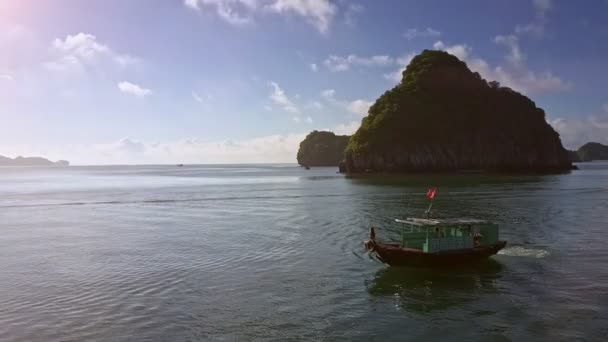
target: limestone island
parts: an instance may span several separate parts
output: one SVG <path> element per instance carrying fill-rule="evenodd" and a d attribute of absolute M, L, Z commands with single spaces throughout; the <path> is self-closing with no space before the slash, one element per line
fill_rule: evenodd
<path fill-rule="evenodd" d="M 301 143 L 297 155 L 298 164 L 305 167 L 316 166 L 338 166 L 340 162 L 343 158 L 345 149 L 348 143 L 350 137 L 345 135 L 336 135 L 332 132 L 315 130 L 307 135 L 305 139 Z"/>
<path fill-rule="evenodd" d="M 60 160 L 56 162 L 53 162 L 47 159 L 40 157 L 25 157 L 19 156 L 13 159 L 8 157 L 0 156 L 0 166 L 61 166 L 66 167 L 64 166 L 69 166 L 69 162 L 65 160 Z"/>
<path fill-rule="evenodd" d="M 608 160 L 608 145 L 604 145 L 600 143 L 594 142 L 588 142 L 582 146 L 575 152 L 580 160 L 578 161 L 584 162 L 598 160 Z"/>
<path fill-rule="evenodd" d="M 445 51 L 425 50 L 413 59 L 404 72 L 400 83 L 380 96 L 370 108 L 360 127 L 349 141 L 339 168 L 343 173 L 410 172 L 498 171 L 517 172 L 558 172 L 574 168 L 558 134 L 545 120 L 545 112 L 527 97 L 495 81 L 487 82 L 477 73 L 471 71 L 463 61 Z"/>

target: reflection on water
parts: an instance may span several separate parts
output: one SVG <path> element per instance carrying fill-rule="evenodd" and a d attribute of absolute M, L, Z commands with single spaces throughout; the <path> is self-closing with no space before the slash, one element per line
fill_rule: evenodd
<path fill-rule="evenodd" d="M 459 188 L 463 186 L 473 186 L 478 187 L 484 184 L 512 184 L 535 183 L 544 181 L 548 178 L 557 176 L 555 175 L 540 175 L 536 174 L 530 175 L 525 175 L 477 174 L 443 174 L 439 173 L 429 174 L 422 174 L 415 173 L 402 175 L 397 174 L 379 175 L 372 174 L 366 175 L 346 176 L 353 183 L 377 186 L 388 186 L 392 187 L 399 186 L 406 187 L 423 188 L 426 186 L 445 188 Z"/>
<path fill-rule="evenodd" d="M 366 281 L 366 286 L 370 295 L 377 297 L 384 297 L 394 299 L 399 306 L 406 310 L 421 313 L 425 313 L 437 310 L 445 310 L 453 306 L 457 306 L 479 297 L 486 293 L 496 293 L 497 289 L 495 285 L 496 280 L 500 278 L 503 265 L 494 259 L 488 259 L 472 265 L 446 268 L 421 268 L 387 267 L 377 272 L 371 280 Z"/>

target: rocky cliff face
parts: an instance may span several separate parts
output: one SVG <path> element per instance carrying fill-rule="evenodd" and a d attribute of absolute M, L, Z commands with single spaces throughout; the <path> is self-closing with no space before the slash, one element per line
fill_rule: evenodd
<path fill-rule="evenodd" d="M 343 157 L 346 146 L 350 137 L 336 135 L 332 132 L 320 131 L 313 131 L 307 135 L 305 139 L 301 142 L 297 156 L 298 164 L 304 166 L 338 166 Z"/>
<path fill-rule="evenodd" d="M 571 162 L 575 163 L 576 162 L 581 162 L 583 161 L 578 154 L 577 151 L 567 150 L 568 155 Z"/>
<path fill-rule="evenodd" d="M 404 72 L 401 83 L 378 98 L 363 121 L 361 127 L 351 138 L 340 166 L 341 172 L 402 172 L 476 170 L 526 171 L 563 170 L 572 168 L 567 151 L 563 148 L 559 136 L 545 120 L 545 113 L 526 97 L 508 88 L 502 87 L 496 82 L 486 82 L 476 73 L 471 72 L 463 61 L 445 52 L 426 50 L 413 59 Z"/>

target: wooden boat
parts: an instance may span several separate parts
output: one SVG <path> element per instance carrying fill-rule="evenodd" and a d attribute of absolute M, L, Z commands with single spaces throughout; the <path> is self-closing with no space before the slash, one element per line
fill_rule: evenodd
<path fill-rule="evenodd" d="M 383 263 L 393 266 L 447 266 L 471 262 L 487 258 L 493 255 L 506 246 L 507 241 L 499 240 L 499 232 L 498 225 L 486 221 L 475 219 L 434 219 L 408 218 L 404 220 L 398 219 L 394 221 L 402 224 L 401 237 L 401 243 L 384 243 L 376 240 L 375 228 L 370 228 L 370 235 L 368 240 L 364 241 L 365 248 L 372 253 Z"/>

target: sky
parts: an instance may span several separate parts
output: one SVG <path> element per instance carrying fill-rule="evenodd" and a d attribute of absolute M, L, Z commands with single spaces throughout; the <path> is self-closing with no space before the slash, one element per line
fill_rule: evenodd
<path fill-rule="evenodd" d="M 0 0 L 0 156 L 43 156 L 53 160 L 66 159 L 75 164 L 256 163 L 294 163 L 299 143 L 312 130 L 331 130 L 340 134 L 353 134 L 375 99 L 400 81 L 401 73 L 413 56 L 425 49 L 440 49 L 456 55 L 484 77 L 524 93 L 546 112 L 546 120 L 559 132 L 564 146 L 573 150 L 588 141 L 608 142 L 608 1 L 508 0 L 419 1 L 391 0 L 113 0 Z"/>

